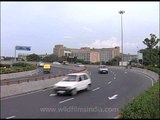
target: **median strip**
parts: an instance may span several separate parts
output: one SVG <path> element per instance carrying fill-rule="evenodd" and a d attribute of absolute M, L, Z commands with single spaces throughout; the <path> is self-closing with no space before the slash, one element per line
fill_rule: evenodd
<path fill-rule="evenodd" d="M 71 99 L 67 99 L 59 102 L 60 104 L 71 100 L 75 98 L 69 98 Z"/>

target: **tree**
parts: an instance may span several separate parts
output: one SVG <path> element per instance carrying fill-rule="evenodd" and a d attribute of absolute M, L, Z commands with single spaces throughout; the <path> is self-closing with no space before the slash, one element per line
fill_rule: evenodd
<path fill-rule="evenodd" d="M 155 34 L 150 34 L 151 38 L 149 39 L 150 38 L 145 38 L 143 42 L 147 47 L 147 48 L 152 49 L 155 47 L 160 40 L 159 38 L 158 40 Z"/>
<path fill-rule="evenodd" d="M 143 42 L 147 47 L 148 48 L 140 50 L 141 53 L 143 53 L 143 64 L 148 66 L 149 65 L 156 66 L 154 65 L 160 66 L 160 62 L 159 64 L 160 59 L 159 55 L 160 51 L 160 48 L 157 46 L 155 46 L 159 43 L 160 39 L 155 36 L 157 35 L 153 34 L 150 34 L 151 38 L 150 39 L 146 38 L 145 38 Z"/>
<path fill-rule="evenodd" d="M 40 61 L 40 57 L 36 54 L 31 54 L 27 56 L 27 61 Z"/>
<path fill-rule="evenodd" d="M 53 54 L 49 55 L 48 55 L 42 59 L 42 61 L 47 62 L 59 61 L 58 60 L 58 56 L 57 56 Z"/>

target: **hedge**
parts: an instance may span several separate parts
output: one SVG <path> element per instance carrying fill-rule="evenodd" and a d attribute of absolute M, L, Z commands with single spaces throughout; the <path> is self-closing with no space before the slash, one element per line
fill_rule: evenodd
<path fill-rule="evenodd" d="M 0 68 L 0 74 L 4 74 L 13 73 L 27 71 L 31 70 L 36 69 L 37 66 L 33 64 L 23 63 L 16 63 L 12 65 L 14 66 L 9 68 L 1 67 Z"/>
<path fill-rule="evenodd" d="M 127 118 L 134 119 L 139 119 L 143 118 L 144 120 L 144 118 L 149 119 L 153 118 L 154 119 L 159 119 L 160 117 L 160 97 L 159 86 L 160 82 L 158 81 L 155 85 L 145 92 L 137 97 L 131 102 L 127 105 L 121 110 L 122 119 L 129 119 Z"/>
<path fill-rule="evenodd" d="M 142 119 L 140 118 L 147 119 L 160 119 L 160 93 L 159 89 L 160 91 L 159 85 L 160 87 L 160 80 L 159 78 L 158 82 L 155 83 L 154 86 L 153 86 L 149 89 L 135 98 L 134 100 L 129 103 L 123 108 L 119 111 L 121 111 L 122 119 L 129 119 L 127 118 L 134 119 Z M 153 71 L 159 74 L 160 70 L 159 68 L 155 68 L 154 66 L 154 68 L 150 66 L 145 67 L 149 70 Z"/>

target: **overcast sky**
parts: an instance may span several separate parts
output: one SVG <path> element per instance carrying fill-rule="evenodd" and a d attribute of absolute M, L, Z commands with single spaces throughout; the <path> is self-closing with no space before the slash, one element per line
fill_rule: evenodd
<path fill-rule="evenodd" d="M 53 49 L 54 45 L 58 44 L 62 44 L 69 48 L 78 48 L 82 47 L 99 48 L 105 48 L 110 47 L 121 46 L 121 17 L 118 11 L 123 9 L 125 12 L 123 15 L 123 35 L 124 53 L 136 54 L 138 48 L 141 49 L 147 47 L 141 42 L 146 38 L 150 38 L 150 33 L 154 33 L 159 39 L 159 2 L 1 2 L 1 56 L 14 56 L 15 50 L 15 45 L 31 46 L 31 52 L 21 51 L 17 51 L 17 53 L 29 53 L 43 54 L 47 53 L 49 54 L 53 53 Z"/>

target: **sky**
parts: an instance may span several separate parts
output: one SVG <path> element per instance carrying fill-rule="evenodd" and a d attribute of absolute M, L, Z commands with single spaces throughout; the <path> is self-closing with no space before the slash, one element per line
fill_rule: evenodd
<path fill-rule="evenodd" d="M 159 10 L 160 2 L 97 2 L 67 2 L 1 2 L 1 56 L 15 56 L 15 46 L 31 46 L 31 51 L 23 51 L 17 50 L 16 52 L 17 54 L 21 53 L 30 54 L 34 53 L 37 54 L 53 54 L 53 49 L 56 44 L 62 44 L 68 48 L 78 48 L 82 47 L 99 48 L 107 48 L 119 46 L 121 47 L 121 16 L 119 13 L 120 10 L 124 10 L 126 12 L 122 15 L 123 21 L 123 53 L 130 54 L 137 54 L 137 50 L 142 49 L 147 47 L 143 43 L 144 38 L 150 38 L 150 34 L 153 33 L 159 38 L 160 34 L 159 29 L 159 17 L 160 15 Z"/>

